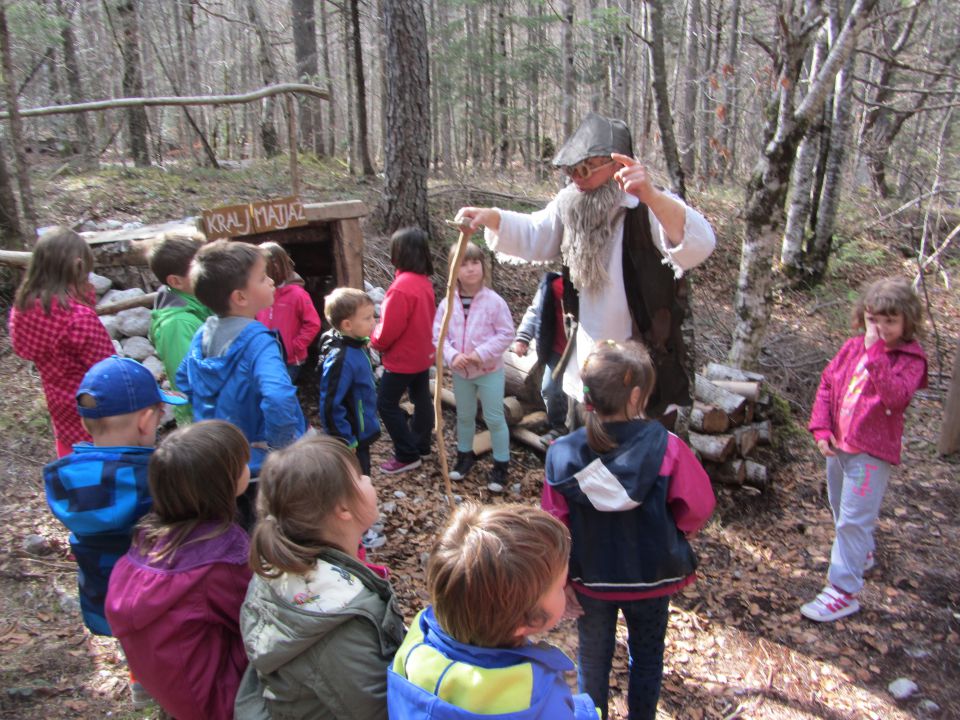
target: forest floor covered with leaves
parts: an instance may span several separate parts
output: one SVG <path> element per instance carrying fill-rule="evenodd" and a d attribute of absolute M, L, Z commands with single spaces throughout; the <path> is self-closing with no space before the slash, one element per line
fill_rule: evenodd
<path fill-rule="evenodd" d="M 823 463 L 804 428 L 819 372 L 849 334 L 847 320 L 852 294 L 863 280 L 885 273 L 912 273 L 909 242 L 856 231 L 861 218 L 854 217 L 836 251 L 827 281 L 811 290 L 783 290 L 775 297 L 762 369 L 783 401 L 774 445 L 762 452 L 773 479 L 767 491 L 718 486 L 716 515 L 694 543 L 701 560 L 698 582 L 673 598 L 659 717 L 695 720 L 745 718 L 809 719 L 960 717 L 960 573 L 955 550 L 960 544 L 960 458 L 936 456 L 943 397 L 960 328 L 960 260 L 956 251 L 944 260 L 951 288 L 929 277 L 926 288 L 938 331 L 923 342 L 930 358 L 931 388 L 919 393 L 908 412 L 903 461 L 890 482 L 877 533 L 877 564 L 868 577 L 860 614 L 821 626 L 801 618 L 798 607 L 816 594 L 824 582 L 833 530 L 826 498 Z M 43 497 L 41 467 L 52 458 L 52 441 L 39 380 L 33 368 L 12 355 L 5 328 L 0 333 L 0 668 L 0 718 L 152 717 L 155 711 L 130 709 L 125 667 L 113 641 L 90 636 L 83 628 L 76 602 L 76 565 L 70 560 L 67 533 L 50 515 Z M 231 172 L 109 169 L 88 176 L 58 176 L 39 184 L 45 223 L 107 218 L 160 221 L 199 213 L 200 208 L 284 194 L 284 163 Z M 436 460 L 399 477 L 373 473 L 386 520 L 387 544 L 371 558 L 392 568 L 395 590 L 408 621 L 426 600 L 422 563 L 448 511 Z M 697 361 L 721 360 L 729 342 L 739 245 L 736 229 L 737 199 L 714 190 L 695 199 L 718 229 L 718 249 L 696 275 Z M 522 177 L 474 182 L 486 190 L 445 184 L 434 189 L 436 221 L 468 202 L 524 207 L 521 198 L 550 196 L 548 185 L 529 190 Z M 543 456 L 515 445 L 511 480 L 521 490 L 493 496 L 486 488 L 487 458 L 454 492 L 486 502 L 538 502 L 542 478 Z M 337 166 L 316 164 L 305 167 L 305 200 L 359 197 L 376 203 L 379 184 L 346 180 Z M 497 286 L 519 318 L 535 288 L 539 268 L 501 266 L 496 269 Z M 626 642 L 619 642 L 611 682 L 611 718 L 625 718 Z M 368 226 L 367 279 L 385 287 L 388 281 L 384 239 Z M 575 656 L 577 631 L 566 621 L 546 637 Z M 910 678 L 920 689 L 907 701 L 896 702 L 886 687 L 897 678 Z M 388 440 L 374 446 L 374 461 L 388 458 Z M 453 416 L 448 414 L 446 448 L 453 451 Z"/>

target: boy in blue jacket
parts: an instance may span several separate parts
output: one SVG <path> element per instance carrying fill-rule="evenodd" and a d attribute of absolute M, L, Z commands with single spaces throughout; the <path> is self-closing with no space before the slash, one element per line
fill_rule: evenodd
<path fill-rule="evenodd" d="M 563 674 L 574 669 L 574 663 L 559 649 L 544 642 L 532 643 L 529 637 L 552 629 L 564 615 L 566 604 L 565 588 L 571 538 L 562 523 L 540 509 L 518 504 L 485 506 L 467 502 L 460 506 L 435 545 L 427 566 L 427 582 L 432 605 L 417 615 L 388 672 L 388 710 L 391 720 L 431 717 L 435 720 L 464 720 L 482 715 L 519 720 L 597 720 L 600 714 L 587 694 L 572 695 Z"/>
<path fill-rule="evenodd" d="M 332 329 L 321 336 L 320 363 L 320 389 L 319 412 L 323 428 L 327 434 L 341 438 L 356 452 L 363 474 L 371 475 L 370 445 L 380 436 L 380 426 L 377 414 L 377 396 L 372 365 L 367 348 L 369 337 L 376 324 L 373 302 L 365 292 L 351 288 L 338 288 L 324 299 L 324 314 Z"/>
<path fill-rule="evenodd" d="M 274 284 L 266 271 L 266 257 L 256 246 L 242 242 L 218 240 L 206 245 L 197 252 L 191 268 L 191 279 L 196 297 L 214 312 L 194 336 L 189 349 L 177 372 L 176 384 L 193 405 L 194 420 L 221 419 L 236 425 L 245 435 L 251 447 L 250 467 L 251 483 L 246 493 L 238 499 L 244 527 L 250 527 L 254 519 L 255 481 L 266 454 L 271 450 L 289 445 L 305 433 L 307 426 L 284 360 L 279 338 L 255 318 L 258 312 L 271 306 L 274 298 Z"/>

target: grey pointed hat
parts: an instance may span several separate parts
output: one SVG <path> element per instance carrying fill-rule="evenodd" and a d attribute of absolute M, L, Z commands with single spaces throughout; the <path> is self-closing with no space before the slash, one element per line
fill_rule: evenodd
<path fill-rule="evenodd" d="M 632 139 L 630 132 L 623 120 L 609 118 L 590 112 L 577 129 L 558 151 L 552 162 L 556 167 L 572 166 L 590 157 L 607 156 L 614 152 L 633 157 Z"/>

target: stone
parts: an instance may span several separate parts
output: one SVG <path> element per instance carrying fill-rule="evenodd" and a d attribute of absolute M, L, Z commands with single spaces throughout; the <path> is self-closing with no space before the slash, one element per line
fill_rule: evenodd
<path fill-rule="evenodd" d="M 141 336 L 145 338 L 149 332 L 151 320 L 151 310 L 147 308 L 140 307 L 124 310 L 118 313 L 120 332 L 127 337 Z"/>
<path fill-rule="evenodd" d="M 124 356 L 128 357 L 141 362 L 155 353 L 155 349 L 145 337 L 137 336 L 133 336 L 121 341 Z"/>
<path fill-rule="evenodd" d="M 933 716 L 938 715 L 941 711 L 941 707 L 935 702 L 929 699 L 923 699 L 918 704 L 918 711 L 925 716 Z"/>
<path fill-rule="evenodd" d="M 120 326 L 120 321 L 116 315 L 103 315 L 98 317 L 112 339 L 117 339 L 121 337 Z"/>
<path fill-rule="evenodd" d="M 152 354 L 140 361 L 151 372 L 158 383 L 165 378 L 165 368 L 162 362 L 155 354 Z"/>
<path fill-rule="evenodd" d="M 50 554 L 53 549 L 46 538 L 38 534 L 29 534 L 24 539 L 22 545 L 24 551 L 31 555 L 42 556 Z"/>
<path fill-rule="evenodd" d="M 907 678 L 902 677 L 892 682 L 888 686 L 888 690 L 893 697 L 898 700 L 906 700 L 919 690 L 918 685 L 913 681 Z"/>
<path fill-rule="evenodd" d="M 101 222 L 99 227 L 105 230 L 120 230 L 123 226 L 123 222 L 113 219 L 109 219 Z"/>
<path fill-rule="evenodd" d="M 407 497 L 407 495 L 404 491 L 400 490 L 396 490 L 395 492 L 394 490 L 394 497 L 398 498 L 399 499 L 403 499 Z"/>
<path fill-rule="evenodd" d="M 118 339 L 113 339 L 112 341 L 116 355 L 123 355 L 123 350 L 121 344 Z"/>
<path fill-rule="evenodd" d="M 930 657 L 931 653 L 930 651 L 919 647 L 913 648 L 906 648 L 905 653 L 910 657 L 916 659 L 924 659 Z"/>
<path fill-rule="evenodd" d="M 505 492 L 505 488 L 501 483 L 492 482 L 487 485 L 487 488 L 490 492 L 498 494 Z"/>
<path fill-rule="evenodd" d="M 132 299 L 146 294 L 142 288 L 136 287 L 126 289 L 113 289 L 108 291 L 102 296 L 97 304 L 97 308 Z"/>
<path fill-rule="evenodd" d="M 74 596 L 65 594 L 60 596 L 59 601 L 60 606 L 63 611 L 69 614 L 79 614 L 81 610 L 79 599 Z"/>
<path fill-rule="evenodd" d="M 98 297 L 102 296 L 111 289 L 113 283 L 111 279 L 93 272 L 90 272 L 88 278 L 93 287 Z"/>
<path fill-rule="evenodd" d="M 522 489 L 522 487 L 521 483 L 514 483 L 511 487 L 512 492 L 516 494 L 520 493 Z"/>
<path fill-rule="evenodd" d="M 381 304 L 375 302 L 374 307 L 374 313 L 377 318 L 381 317 Z"/>
<path fill-rule="evenodd" d="M 364 280 L 364 290 L 369 294 L 375 287 L 373 284 L 366 280 Z"/>
<path fill-rule="evenodd" d="M 383 302 L 386 293 L 381 287 L 376 287 L 371 290 L 366 291 L 368 295 L 375 304 L 379 304 Z"/>
<path fill-rule="evenodd" d="M 394 501 L 387 501 L 381 505 L 381 509 L 383 513 L 393 513 L 397 507 L 397 503 Z"/>
<path fill-rule="evenodd" d="M 122 224 L 121 229 L 126 230 L 138 229 L 144 226 L 143 222 L 138 221 L 127 222 Z"/>

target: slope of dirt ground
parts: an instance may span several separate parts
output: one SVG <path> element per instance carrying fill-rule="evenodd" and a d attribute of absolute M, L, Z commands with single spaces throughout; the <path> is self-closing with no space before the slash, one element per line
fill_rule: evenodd
<path fill-rule="evenodd" d="M 823 464 L 803 427 L 820 371 L 845 338 L 850 291 L 880 271 L 909 273 L 909 264 L 886 247 L 851 243 L 839 252 L 827 282 L 812 291 L 782 291 L 775 301 L 762 369 L 780 395 L 787 422 L 779 426 L 776 445 L 762 452 L 773 478 L 766 493 L 717 486 L 717 514 L 695 542 L 701 562 L 699 582 L 683 591 L 672 604 L 659 717 L 683 719 L 758 718 L 810 719 L 960 717 L 960 688 L 956 683 L 960 657 L 960 573 L 954 555 L 960 541 L 959 458 L 938 459 L 936 445 L 953 346 L 960 332 L 960 302 L 951 289 L 927 287 L 941 342 L 931 335 L 924 342 L 931 359 L 931 388 L 919 394 L 908 413 L 903 462 L 890 484 L 877 532 L 877 567 L 869 574 L 860 614 L 823 626 L 803 620 L 797 609 L 821 588 L 828 561 L 833 529 L 824 489 Z M 156 710 L 133 711 L 129 703 L 124 663 L 112 640 L 91 637 L 82 627 L 75 597 L 76 570 L 70 559 L 66 531 L 51 517 L 44 502 L 40 470 L 53 454 L 40 383 L 32 367 L 13 356 L 5 330 L 0 333 L 0 619 L 0 718 L 155 717 Z M 433 538 L 448 513 L 436 461 L 401 477 L 373 474 L 387 522 L 388 544 L 372 556 L 391 567 L 397 594 L 408 621 L 424 604 L 423 564 Z M 734 209 L 715 201 L 707 209 L 721 236 L 717 252 L 697 274 L 696 302 L 699 361 L 721 360 L 729 338 L 738 254 L 737 240 L 728 233 Z M 487 459 L 455 491 L 459 496 L 487 502 L 537 502 L 542 480 L 542 456 L 516 446 L 511 480 L 521 488 L 496 497 L 486 490 Z M 537 269 L 500 266 L 496 274 L 517 318 L 536 285 Z M 620 635 L 611 678 L 611 718 L 624 718 L 627 665 L 625 635 Z M 389 278 L 383 238 L 371 239 L 367 273 L 377 285 Z M 886 686 L 901 676 L 917 682 L 919 691 L 907 701 L 895 702 Z M 576 629 L 566 621 L 547 637 L 575 656 Z M 165 200 L 152 218 L 190 213 L 189 205 L 174 213 L 175 201 Z M 29 536 L 40 535 L 47 547 L 45 554 L 24 548 Z M 453 451 L 453 415 L 446 413 L 446 448 Z M 389 443 L 382 440 L 374 447 L 374 461 L 388 458 Z M 952 284 L 960 279 L 955 255 L 946 268 Z M 316 406 L 309 382 L 302 389 L 307 410 Z M 451 207 L 438 208 L 437 219 L 450 215 Z"/>

